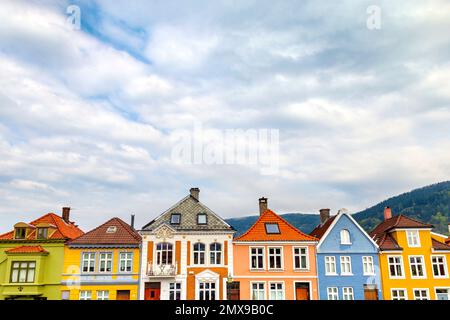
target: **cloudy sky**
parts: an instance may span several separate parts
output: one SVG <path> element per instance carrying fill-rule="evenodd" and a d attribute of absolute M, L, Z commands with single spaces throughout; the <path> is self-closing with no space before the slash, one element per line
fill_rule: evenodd
<path fill-rule="evenodd" d="M 1 0 L 0 10 L 0 231 L 7 231 L 18 220 L 28 221 L 50 211 L 59 213 L 62 206 L 72 206 L 72 217 L 85 231 L 116 215 L 127 220 L 132 212 L 140 227 L 187 194 L 190 187 L 200 187 L 201 200 L 225 218 L 257 213 L 257 197 L 268 196 L 270 207 L 278 212 L 316 212 L 324 206 L 334 210 L 345 207 L 354 213 L 386 198 L 418 187 L 448 179 L 450 172 L 450 7 L 449 1 L 285 1 L 275 4 L 271 1 L 59 1 Z M 207 128 L 226 129 L 279 129 L 279 170 L 277 174 L 263 175 L 258 167 L 245 165 L 184 164 L 173 160 L 172 153 L 179 130 L 191 130 L 196 122 Z M 381 29 L 367 29 L 367 7 L 377 4 L 381 10 Z M 81 9 L 81 30 L 68 26 L 66 9 L 73 3 Z"/>

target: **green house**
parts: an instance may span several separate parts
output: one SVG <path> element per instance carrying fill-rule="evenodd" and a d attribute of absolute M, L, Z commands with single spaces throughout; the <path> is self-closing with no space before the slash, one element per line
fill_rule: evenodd
<path fill-rule="evenodd" d="M 69 220 L 70 208 L 65 207 L 61 216 L 49 213 L 29 223 L 21 222 L 16 223 L 13 230 L 0 236 L 0 300 L 9 299 L 40 299 L 61 300 L 61 284 L 64 260 L 64 246 L 67 241 L 81 236 L 84 232 Z"/>

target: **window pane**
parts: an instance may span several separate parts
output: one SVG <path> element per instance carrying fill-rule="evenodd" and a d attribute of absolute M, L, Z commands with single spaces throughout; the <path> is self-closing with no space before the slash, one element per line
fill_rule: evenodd
<path fill-rule="evenodd" d="M 265 225 L 266 233 L 271 234 L 276 234 L 280 233 L 279 227 L 277 223 L 266 223 Z"/>

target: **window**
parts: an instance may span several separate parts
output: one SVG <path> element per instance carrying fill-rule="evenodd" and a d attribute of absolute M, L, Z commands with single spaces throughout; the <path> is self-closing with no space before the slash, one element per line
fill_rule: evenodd
<path fill-rule="evenodd" d="M 265 225 L 265 229 L 267 234 L 279 234 L 280 232 L 279 227 L 277 223 L 266 223 Z"/>
<path fill-rule="evenodd" d="M 406 290 L 404 289 L 391 289 L 391 294 L 392 300 L 407 300 Z"/>
<path fill-rule="evenodd" d="M 327 290 L 327 296 L 328 300 L 339 300 L 338 288 L 336 287 L 328 287 Z"/>
<path fill-rule="evenodd" d="M 351 257 L 349 256 L 341 256 L 340 259 L 341 275 L 350 275 L 352 274 Z"/>
<path fill-rule="evenodd" d="M 429 300 L 428 289 L 413 289 L 414 299 L 415 300 Z"/>
<path fill-rule="evenodd" d="M 269 260 L 269 269 L 282 269 L 282 248 L 269 248 L 268 256 Z"/>
<path fill-rule="evenodd" d="M 94 272 L 95 270 L 95 253 L 83 253 L 82 256 L 82 271 L 83 273 Z"/>
<path fill-rule="evenodd" d="M 433 274 L 435 278 L 442 278 L 447 277 L 447 272 L 446 261 L 445 256 L 432 256 L 431 258 L 432 262 Z"/>
<path fill-rule="evenodd" d="M 343 287 L 343 300 L 354 300 L 354 296 L 353 289 L 352 287 Z"/>
<path fill-rule="evenodd" d="M 375 274 L 373 261 L 373 257 L 371 256 L 364 256 L 362 257 L 363 267 L 363 274 L 366 275 L 373 275 Z"/>
<path fill-rule="evenodd" d="M 99 272 L 112 272 L 112 253 L 100 253 L 99 260 Z"/>
<path fill-rule="evenodd" d="M 22 262 L 13 261 L 11 267 L 11 275 L 10 282 L 13 283 L 33 283 L 35 278 L 35 276 L 36 262 L 32 261 L 20 261 Z"/>
<path fill-rule="evenodd" d="M 221 264 L 222 251 L 222 247 L 220 243 L 215 242 L 215 243 L 210 244 L 210 264 Z"/>
<path fill-rule="evenodd" d="M 261 270 L 264 269 L 264 248 L 251 248 L 251 269 L 257 269 Z"/>
<path fill-rule="evenodd" d="M 350 236 L 350 232 L 348 230 L 344 229 L 340 231 L 340 238 L 341 244 L 345 244 L 346 245 L 351 244 Z"/>
<path fill-rule="evenodd" d="M 99 290 L 101 291 L 97 291 L 97 300 L 109 300 L 109 291 L 105 290 Z"/>
<path fill-rule="evenodd" d="M 409 247 L 420 247 L 420 242 L 419 231 L 417 230 L 408 230 L 406 231 L 407 237 L 407 242 Z"/>
<path fill-rule="evenodd" d="M 402 257 L 400 256 L 390 256 L 392 257 L 388 257 L 388 261 L 390 276 L 392 278 L 400 278 L 404 277 L 403 272 L 403 268 Z"/>
<path fill-rule="evenodd" d="M 123 252 L 119 253 L 119 272 L 130 272 L 132 271 L 133 259 L 133 254 L 130 252 Z"/>
<path fill-rule="evenodd" d="M 200 282 L 199 285 L 199 300 L 216 300 L 216 284 L 213 282 Z"/>
<path fill-rule="evenodd" d="M 169 300 L 181 300 L 181 283 L 177 282 L 173 283 L 170 283 L 169 286 Z"/>
<path fill-rule="evenodd" d="M 307 270 L 308 268 L 308 251 L 306 247 L 302 248 L 294 248 L 294 269 L 301 270 Z"/>
<path fill-rule="evenodd" d="M 281 282 L 279 283 L 270 283 L 269 286 L 269 299 L 272 300 L 283 300 L 284 298 L 284 294 L 283 283 Z"/>
<path fill-rule="evenodd" d="M 413 278 L 424 278 L 425 276 L 425 270 L 423 258 L 422 256 L 410 256 L 409 259 L 410 264 L 411 276 Z"/>
<path fill-rule="evenodd" d="M 61 291 L 61 300 L 70 300 L 70 291 L 68 290 L 65 290 Z"/>
<path fill-rule="evenodd" d="M 251 286 L 251 291 L 252 289 L 251 295 L 251 299 L 254 300 L 265 300 L 265 283 L 263 282 L 258 282 L 256 283 L 252 283 Z"/>
<path fill-rule="evenodd" d="M 200 225 L 206 225 L 207 223 L 207 215 L 205 213 L 201 213 L 197 215 L 197 224 Z"/>
<path fill-rule="evenodd" d="M 181 214 L 177 213 L 173 213 L 172 215 L 171 213 L 171 218 L 170 223 L 172 224 L 176 224 L 176 225 L 180 224 L 181 218 Z"/>
<path fill-rule="evenodd" d="M 106 231 L 106 233 L 116 233 L 117 229 L 117 227 L 115 226 L 109 226 Z"/>
<path fill-rule="evenodd" d="M 173 262 L 173 246 L 171 243 L 165 242 L 161 242 L 163 243 L 158 243 L 156 249 L 156 254 L 157 262 L 156 260 L 157 265 L 171 265 Z"/>
<path fill-rule="evenodd" d="M 436 294 L 436 299 L 439 300 L 450 300 L 450 288 L 437 288 L 436 290 L 435 288 Z"/>
<path fill-rule="evenodd" d="M 26 237 L 26 228 L 15 228 L 15 239 L 25 239 Z"/>
<path fill-rule="evenodd" d="M 336 266 L 335 257 L 333 256 L 326 256 L 325 259 L 325 271 L 326 275 L 336 275 Z"/>
<path fill-rule="evenodd" d="M 194 256 L 194 264 L 200 265 L 201 264 L 205 264 L 205 244 L 201 243 L 198 243 L 194 244 L 193 252 Z"/>
<path fill-rule="evenodd" d="M 37 239 L 47 239 L 48 237 L 48 228 L 37 228 Z"/>
<path fill-rule="evenodd" d="M 79 291 L 79 300 L 91 300 L 92 298 L 92 291 L 88 291 L 82 290 L 83 291 Z"/>

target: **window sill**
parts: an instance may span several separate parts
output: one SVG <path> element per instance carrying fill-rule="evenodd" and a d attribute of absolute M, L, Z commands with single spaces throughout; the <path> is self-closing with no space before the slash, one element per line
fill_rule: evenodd
<path fill-rule="evenodd" d="M 340 274 L 340 276 L 354 276 L 354 274 L 352 273 L 347 273 L 343 274 Z"/>
<path fill-rule="evenodd" d="M 309 269 L 295 269 L 292 271 L 297 272 L 308 272 L 312 271 L 308 268 Z"/>
<path fill-rule="evenodd" d="M 273 272 L 284 272 L 285 270 L 284 269 L 280 269 L 276 268 L 277 269 L 269 269 L 266 271 Z"/>
<path fill-rule="evenodd" d="M 336 273 L 327 273 L 329 274 L 325 274 L 325 276 L 338 276 L 338 274 Z"/>

